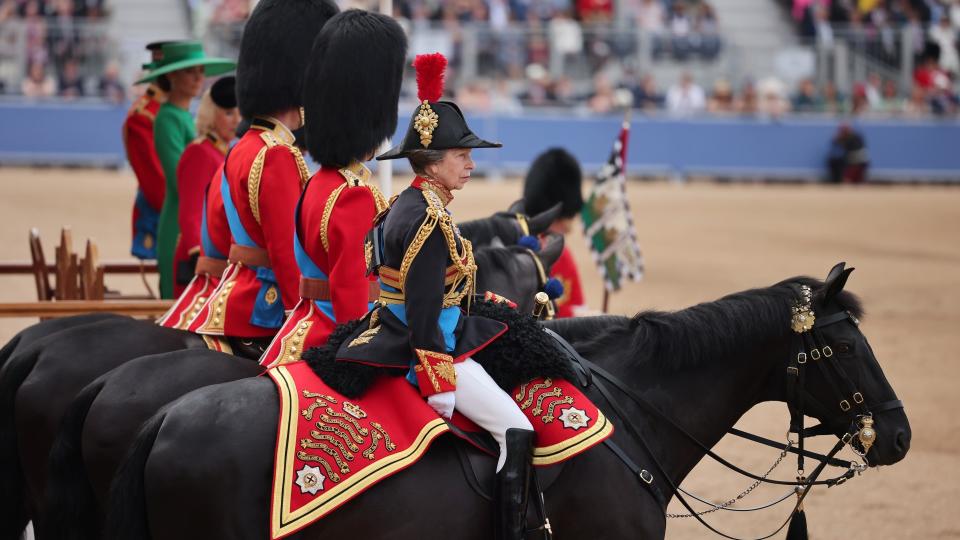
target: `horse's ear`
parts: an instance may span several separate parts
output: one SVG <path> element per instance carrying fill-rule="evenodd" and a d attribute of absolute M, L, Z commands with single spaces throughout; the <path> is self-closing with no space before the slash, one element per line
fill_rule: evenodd
<path fill-rule="evenodd" d="M 513 202 L 507 210 L 508 213 L 516 214 L 517 213 L 525 213 L 525 200 L 522 198 L 514 202 Z"/>
<path fill-rule="evenodd" d="M 564 247 L 564 238 L 561 234 L 551 233 L 547 235 L 547 240 L 537 255 L 548 272 L 551 267 L 559 259 Z"/>
<path fill-rule="evenodd" d="M 844 269 L 843 267 L 844 263 L 840 263 L 832 270 L 825 284 L 824 303 L 826 304 L 836 297 L 843 289 L 850 275 L 854 269 L 853 267 Z M 839 270 L 835 276 L 834 271 L 839 268 Z"/>
<path fill-rule="evenodd" d="M 528 222 L 531 235 L 537 236 L 546 232 L 549 227 L 558 219 L 562 210 L 562 203 L 557 203 L 557 204 L 535 216 L 529 217 Z"/>
<path fill-rule="evenodd" d="M 841 261 L 835 265 L 831 268 L 825 281 L 825 285 L 829 286 L 828 285 L 839 277 L 843 271 L 845 267 L 845 262 Z"/>

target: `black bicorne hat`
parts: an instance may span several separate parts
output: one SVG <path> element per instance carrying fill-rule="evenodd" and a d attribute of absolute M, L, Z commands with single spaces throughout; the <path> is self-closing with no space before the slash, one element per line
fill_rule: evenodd
<path fill-rule="evenodd" d="M 443 92 L 443 78 L 447 60 L 441 53 L 418 55 L 413 63 L 417 73 L 418 97 L 421 102 L 414 112 L 404 138 L 400 144 L 387 152 L 377 157 L 378 160 L 396 159 L 408 156 L 412 150 L 442 150 L 458 148 L 500 148 L 502 144 L 483 140 L 471 131 L 460 108 L 453 102 L 439 100 Z"/>
<path fill-rule="evenodd" d="M 332 17 L 318 35 L 311 51 L 304 84 L 304 105 L 306 146 L 314 160 L 326 167 L 342 168 L 354 161 L 364 161 L 379 148 L 383 141 L 395 133 L 397 125 L 397 110 L 406 56 L 407 41 L 403 30 L 397 22 L 387 15 L 352 9 Z"/>
<path fill-rule="evenodd" d="M 309 61 L 309 53 L 314 40 L 328 19 L 340 11 L 332 0 L 260 0 L 244 27 L 237 66 L 237 95 L 240 112 L 244 117 L 251 118 L 301 106 L 304 75 Z"/>
<path fill-rule="evenodd" d="M 575 216 L 583 208 L 582 187 L 582 172 L 578 160 L 567 151 L 561 148 L 551 148 L 537 156 L 531 165 L 525 178 L 523 193 L 525 214 L 537 215 L 551 208 L 558 203 L 562 203 L 561 216 L 567 218 Z"/>
<path fill-rule="evenodd" d="M 231 109 L 237 107 L 237 101 L 235 88 L 236 78 L 233 76 L 228 76 L 218 79 L 211 87 L 210 92 L 213 103 L 218 107 L 224 109 Z"/>

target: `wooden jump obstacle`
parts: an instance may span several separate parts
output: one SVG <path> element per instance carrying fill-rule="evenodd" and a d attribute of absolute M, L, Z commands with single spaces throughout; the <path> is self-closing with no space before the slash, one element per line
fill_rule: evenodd
<path fill-rule="evenodd" d="M 0 317 L 39 317 L 43 319 L 97 312 L 119 313 L 139 317 L 157 317 L 166 312 L 174 301 L 157 299 L 147 280 L 146 273 L 156 273 L 156 263 L 143 263 L 136 261 L 124 261 L 104 262 L 100 261 L 98 248 L 92 240 L 87 240 L 82 258 L 74 252 L 72 234 L 68 227 L 61 230 L 60 244 L 55 248 L 55 264 L 47 264 L 40 239 L 39 231 L 35 228 L 30 231 L 29 241 L 31 261 L 0 262 L 0 275 L 14 275 L 33 274 L 38 300 L 34 302 L 0 302 Z M 105 274 L 140 274 L 148 295 L 124 295 L 106 288 L 104 281 Z M 52 274 L 55 280 L 53 287 L 49 279 Z"/>

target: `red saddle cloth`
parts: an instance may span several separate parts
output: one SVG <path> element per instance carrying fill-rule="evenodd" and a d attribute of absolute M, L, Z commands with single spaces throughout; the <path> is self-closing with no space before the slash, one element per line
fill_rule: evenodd
<path fill-rule="evenodd" d="M 283 538 L 313 523 L 380 481 L 413 464 L 422 457 L 433 440 L 451 430 L 404 377 L 382 377 L 358 400 L 347 399 L 332 390 L 302 361 L 271 368 L 266 374 L 277 384 L 280 400 L 280 414 L 274 464 L 274 476 L 271 510 L 271 539 Z M 561 462 L 594 446 L 612 434 L 613 426 L 604 416 L 574 385 L 562 380 L 538 379 L 520 387 L 511 394 L 536 429 L 537 441 L 533 461 L 535 465 L 546 466 Z M 456 414 L 457 427 L 469 431 L 479 429 L 468 422 L 462 423 Z"/>

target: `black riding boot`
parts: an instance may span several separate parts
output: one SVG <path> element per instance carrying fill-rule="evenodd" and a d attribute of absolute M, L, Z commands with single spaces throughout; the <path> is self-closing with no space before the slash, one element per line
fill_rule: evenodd
<path fill-rule="evenodd" d="M 506 434 L 506 459 L 503 467 L 497 476 L 497 521 L 495 531 L 495 540 L 523 540 L 526 524 L 526 514 L 531 468 L 532 450 L 535 432 L 523 429 L 507 429 Z"/>

